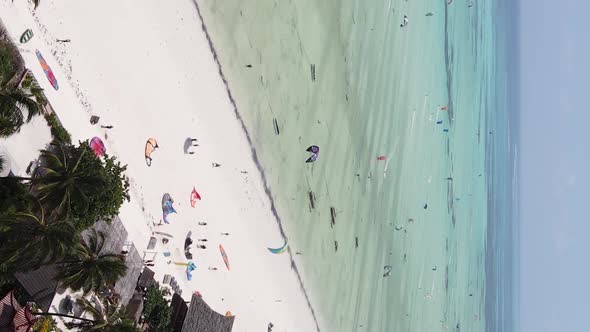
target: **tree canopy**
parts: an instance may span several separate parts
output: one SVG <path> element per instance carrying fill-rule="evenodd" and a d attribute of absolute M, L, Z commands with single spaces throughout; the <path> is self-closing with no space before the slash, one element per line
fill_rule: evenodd
<path fill-rule="evenodd" d="M 171 320 L 172 310 L 162 291 L 156 286 L 150 286 L 147 290 L 143 310 L 143 314 L 149 326 L 148 331 L 162 332 L 171 330 L 172 325 Z"/>

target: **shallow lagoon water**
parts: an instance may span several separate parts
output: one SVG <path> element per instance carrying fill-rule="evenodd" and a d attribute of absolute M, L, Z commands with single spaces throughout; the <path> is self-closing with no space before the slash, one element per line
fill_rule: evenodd
<path fill-rule="evenodd" d="M 493 199 L 488 183 L 495 164 L 489 163 L 490 156 L 501 159 L 507 154 L 488 151 L 499 133 L 507 130 L 504 122 L 496 120 L 498 97 L 497 43 L 493 1 L 480 1 L 470 8 L 468 1 L 455 1 L 448 6 L 444 1 L 338 1 L 200 0 L 200 8 L 230 88 L 263 167 L 294 258 L 300 270 L 322 331 L 433 331 L 457 328 L 472 331 L 485 331 L 486 247 L 489 214 L 488 202 Z M 315 163 L 306 163 L 309 145 L 319 145 L 321 154 Z M 383 278 L 383 266 L 392 265 L 391 275 Z M 315 193 L 315 208 L 310 205 L 309 192 Z M 281 134 L 276 134 L 272 120 L 276 119 Z M 335 213 L 335 225 L 331 224 L 331 207 Z M 409 25 L 400 28 L 405 14 Z"/>

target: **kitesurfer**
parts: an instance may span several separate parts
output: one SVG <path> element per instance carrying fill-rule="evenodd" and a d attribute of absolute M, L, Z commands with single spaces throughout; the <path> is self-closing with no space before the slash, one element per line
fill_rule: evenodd
<path fill-rule="evenodd" d="M 390 276 L 391 270 L 392 270 L 392 266 L 390 265 L 385 265 L 384 268 L 384 272 L 383 277 L 387 277 Z"/>
<path fill-rule="evenodd" d="M 403 19 L 403 23 L 401 24 L 400 25 L 401 28 L 406 27 L 408 23 L 408 19 L 406 15 L 404 15 Z"/>

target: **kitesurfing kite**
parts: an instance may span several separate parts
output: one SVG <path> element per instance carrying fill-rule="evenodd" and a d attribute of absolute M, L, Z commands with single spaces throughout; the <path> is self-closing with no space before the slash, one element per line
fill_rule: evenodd
<path fill-rule="evenodd" d="M 195 207 L 197 200 L 201 200 L 201 197 L 194 187 L 193 188 L 193 189 L 190 196 L 190 201 L 191 207 Z"/>
<path fill-rule="evenodd" d="M 92 150 L 97 157 L 99 157 L 103 156 L 106 151 L 106 149 L 103 142 L 102 141 L 99 137 L 93 137 L 90 142 L 89 145 Z"/>
<path fill-rule="evenodd" d="M 191 272 L 196 269 L 196 265 L 194 262 L 190 261 L 189 261 L 186 268 L 185 272 L 188 280 L 190 281 L 192 278 L 192 274 Z"/>
<path fill-rule="evenodd" d="M 281 254 L 287 251 L 288 245 L 287 241 L 285 241 L 285 243 L 282 247 L 278 248 L 267 248 L 271 253 L 276 254 Z"/>
<path fill-rule="evenodd" d="M 174 201 L 171 196 L 167 193 L 166 192 L 163 196 L 162 200 L 163 220 L 165 223 L 169 224 L 169 221 L 167 220 L 167 216 L 172 213 L 176 213 L 176 212 L 172 205 Z"/>
<path fill-rule="evenodd" d="M 392 266 L 391 265 L 387 265 L 385 266 L 384 267 L 384 272 L 383 277 L 388 277 L 390 274 L 392 270 Z"/>
<path fill-rule="evenodd" d="M 58 90 L 59 88 L 57 80 L 54 75 L 51 69 L 41 54 L 37 49 L 36 51 L 36 55 L 41 66 L 48 80 L 55 90 Z"/>
<path fill-rule="evenodd" d="M 154 150 L 159 147 L 156 140 L 153 138 L 149 138 L 146 143 L 145 148 L 145 160 L 147 165 L 150 166 L 152 161 L 151 155 Z"/>
<path fill-rule="evenodd" d="M 312 145 L 305 150 L 312 153 L 313 153 L 306 161 L 306 163 L 308 163 L 316 161 L 319 155 L 319 147 L 315 145 Z"/>
<path fill-rule="evenodd" d="M 230 267 L 228 258 L 226 253 L 222 245 L 220 243 L 219 248 L 220 252 L 227 269 L 230 270 Z"/>

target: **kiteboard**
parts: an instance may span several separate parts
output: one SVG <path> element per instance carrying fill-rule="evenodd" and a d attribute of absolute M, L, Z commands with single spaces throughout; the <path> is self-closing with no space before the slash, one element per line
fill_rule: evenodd
<path fill-rule="evenodd" d="M 44 71 L 47 78 L 55 90 L 58 90 L 59 88 L 57 80 L 54 75 L 51 69 L 43 57 L 39 50 L 36 50 L 36 55 L 41 66 Z"/>
<path fill-rule="evenodd" d="M 230 267 L 228 258 L 223 246 L 220 243 L 219 248 L 220 252 L 227 269 L 230 270 Z"/>
<path fill-rule="evenodd" d="M 276 135 L 279 135 L 280 133 L 280 132 L 277 120 L 278 119 L 274 118 L 273 121 L 274 130 Z"/>
<path fill-rule="evenodd" d="M 20 43 L 27 43 L 34 35 L 31 29 L 26 29 L 23 33 L 20 38 Z"/>

